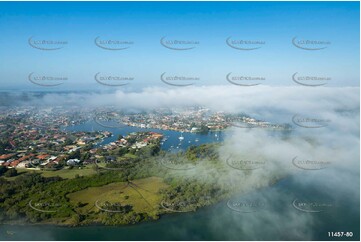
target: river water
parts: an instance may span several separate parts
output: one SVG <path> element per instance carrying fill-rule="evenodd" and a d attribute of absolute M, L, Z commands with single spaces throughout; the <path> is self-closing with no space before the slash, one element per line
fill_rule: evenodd
<path fill-rule="evenodd" d="M 7 240 L 359 240 L 360 212 L 359 193 L 354 196 L 348 191 L 335 191 L 320 184 L 300 181 L 313 181 L 318 177 L 325 175 L 329 172 L 325 169 L 314 172 L 302 171 L 280 181 L 269 187 L 263 188 L 247 194 L 240 194 L 214 205 L 202 208 L 195 212 L 167 214 L 162 216 L 159 220 L 124 226 L 90 226 L 69 228 L 47 225 L 0 225 L 0 240 Z M 218 132 L 216 137 L 212 132 L 207 135 L 183 133 L 184 139 L 179 148 L 185 149 L 189 144 L 216 142 L 223 139 L 222 133 Z M 169 138 L 163 145 L 162 149 L 169 149 L 179 144 L 179 132 L 150 129 L 148 130 L 162 133 Z M 106 129 L 112 132 L 114 136 L 104 140 L 102 145 L 115 140 L 119 134 L 124 135 L 129 132 L 144 131 L 144 129 L 129 127 L 120 129 L 110 128 Z M 85 124 L 68 127 L 67 130 L 78 131 L 104 130 L 105 128 L 90 122 Z M 347 237 L 329 237 L 328 232 L 349 232 Z"/>
<path fill-rule="evenodd" d="M 136 127 L 128 126 L 123 126 L 115 127 L 120 124 L 108 122 L 102 122 L 102 124 L 109 126 L 107 127 L 103 126 L 98 123 L 94 121 L 89 121 L 82 124 L 71 126 L 64 127 L 65 130 L 70 131 L 109 131 L 114 135 L 106 138 L 97 145 L 99 146 L 104 145 L 117 140 L 119 135 L 126 135 L 133 132 L 146 132 L 150 131 L 160 133 L 167 139 L 164 141 L 161 148 L 164 150 L 176 151 L 188 149 L 187 148 L 192 145 L 198 145 L 208 143 L 221 142 L 224 138 L 224 132 L 219 131 L 209 132 L 206 134 L 193 133 L 185 132 L 182 133 L 177 131 L 168 130 L 152 129 Z M 178 139 L 183 136 L 182 140 Z"/>
<path fill-rule="evenodd" d="M 320 186 L 311 188 L 300 185 L 296 180 L 300 178 L 308 179 L 303 173 L 283 180 L 270 187 L 260 189 L 251 193 L 233 197 L 230 201 L 250 201 L 255 198 L 261 199 L 263 205 L 251 210 L 246 208 L 234 211 L 225 200 L 215 205 L 200 209 L 195 212 L 170 214 L 162 216 L 159 220 L 124 226 L 91 226 L 70 228 L 46 225 L 21 226 L 17 225 L 4 225 L 0 227 L 0 239 L 5 240 L 333 240 L 328 237 L 328 232 L 334 231 L 353 232 L 353 237 L 343 237 L 342 240 L 359 240 L 359 210 L 358 203 L 350 201 L 347 197 L 340 197 L 336 200 L 329 197 L 327 192 L 319 193 Z M 307 212 L 296 209 L 293 202 L 297 198 L 303 198 L 307 196 L 322 201 L 327 201 L 333 206 L 325 208 L 320 212 Z M 11 235 L 7 232 L 15 232 Z"/>

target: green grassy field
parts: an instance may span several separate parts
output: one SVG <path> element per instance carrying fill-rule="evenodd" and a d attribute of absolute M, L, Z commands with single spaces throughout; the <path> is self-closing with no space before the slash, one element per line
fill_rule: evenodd
<path fill-rule="evenodd" d="M 67 195 L 71 203 L 76 204 L 80 203 L 86 205 L 76 209 L 79 214 L 85 214 L 93 211 L 97 211 L 101 210 L 95 205 L 97 203 L 100 209 L 105 202 L 114 203 L 119 203 L 122 205 L 132 205 L 134 211 L 139 213 L 143 212 L 145 213 L 154 212 L 159 210 L 159 205 L 162 199 L 161 195 L 158 193 L 160 189 L 168 187 L 161 178 L 153 177 L 135 180 L 128 184 L 127 182 L 118 182 L 99 187 L 92 187 L 73 193 Z"/>
<path fill-rule="evenodd" d="M 89 165 L 87 166 L 86 166 L 81 169 L 76 168 L 70 169 L 63 169 L 54 171 L 42 170 L 34 170 L 22 168 L 16 168 L 19 174 L 29 172 L 35 172 L 40 173 L 45 177 L 50 177 L 59 176 L 65 179 L 70 179 L 75 178 L 76 175 L 83 176 L 89 176 L 97 173 L 96 172 L 92 167 L 93 166 Z M 15 179 L 15 177 L 10 177 L 12 178 L 8 178 L 8 180 Z"/>

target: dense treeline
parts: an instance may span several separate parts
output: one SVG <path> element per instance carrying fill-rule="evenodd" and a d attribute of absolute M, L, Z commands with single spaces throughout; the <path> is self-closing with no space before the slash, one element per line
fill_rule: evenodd
<path fill-rule="evenodd" d="M 193 176 L 191 171 L 177 170 L 179 160 L 188 165 L 196 166 L 199 162 L 206 162 L 206 165 L 212 166 L 217 165 L 218 159 L 217 145 L 213 144 L 197 146 L 192 146 L 187 151 L 171 154 L 160 150 L 154 145 L 130 154 L 119 150 L 112 152 L 111 156 L 118 152 L 122 153 L 121 162 L 110 162 L 105 168 L 122 168 L 114 170 L 94 166 L 97 171 L 96 175 L 66 179 L 58 177 L 45 178 L 37 173 L 27 173 L 19 175 L 14 179 L 10 181 L 0 177 L 0 223 L 15 222 L 29 222 L 33 223 L 42 222 L 70 225 L 97 223 L 114 225 L 134 223 L 150 219 L 157 219 L 161 213 L 172 211 L 193 211 L 200 207 L 212 204 L 224 197 L 229 191 L 223 187 L 218 185 L 216 181 L 210 182 L 200 176 Z M 121 209 L 116 213 L 108 213 L 104 211 L 90 211 L 86 214 L 77 212 L 86 204 L 75 204 L 70 202 L 67 194 L 83 190 L 90 187 L 97 187 L 116 182 L 129 182 L 136 179 L 151 177 L 162 177 L 169 187 L 160 191 L 163 200 L 157 211 L 150 211 L 146 213 L 136 213 L 131 206 L 120 204 L 115 208 L 113 203 L 108 205 L 112 209 Z M 171 162 L 165 165 L 164 161 Z"/>

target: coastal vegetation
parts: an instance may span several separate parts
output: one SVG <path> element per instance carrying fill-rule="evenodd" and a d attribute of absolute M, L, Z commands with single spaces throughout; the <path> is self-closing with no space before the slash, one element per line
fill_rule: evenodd
<path fill-rule="evenodd" d="M 141 152 L 118 154 L 113 162 L 99 162 L 95 164 L 90 164 L 80 169 L 78 167 L 49 171 L 18 169 L 18 174 L 10 179 L 5 177 L 6 171 L 0 178 L 0 223 L 42 223 L 72 226 L 91 224 L 100 224 L 111 225 L 136 223 L 142 221 L 158 219 L 161 214 L 175 212 L 185 212 L 194 211 L 200 207 L 212 204 L 219 200 L 229 192 L 212 182 L 200 179 L 195 181 L 190 175 L 191 170 L 185 171 L 181 163 L 186 163 L 193 166 L 206 160 L 213 167 L 217 162 L 217 145 L 211 144 L 190 147 L 187 151 L 174 154 L 159 150 L 156 144 L 144 148 Z M 113 150 L 112 153 L 119 153 L 119 150 Z"/>

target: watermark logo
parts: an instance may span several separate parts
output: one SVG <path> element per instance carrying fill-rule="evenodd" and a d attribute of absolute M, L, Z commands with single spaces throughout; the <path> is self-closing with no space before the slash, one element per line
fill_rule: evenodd
<path fill-rule="evenodd" d="M 189 203 L 184 201 L 179 201 L 167 202 L 163 200 L 160 204 L 162 208 L 170 212 L 176 212 L 181 213 L 190 212 L 194 210 L 189 208 L 188 209 Z"/>
<path fill-rule="evenodd" d="M 28 80 L 32 83 L 39 86 L 49 87 L 53 87 L 58 86 L 63 84 L 63 81 L 67 81 L 69 79 L 66 77 L 58 76 L 42 75 L 38 75 L 33 72 L 28 75 Z"/>
<path fill-rule="evenodd" d="M 31 161 L 30 159 L 29 166 L 33 168 L 34 167 L 38 167 L 43 165 L 44 161 L 42 161 L 38 159 L 32 159 Z"/>
<path fill-rule="evenodd" d="M 193 81 L 198 81 L 201 79 L 198 77 L 194 77 L 186 76 L 180 75 L 182 76 L 167 76 L 165 71 L 164 73 L 162 73 L 160 77 L 161 81 L 168 85 L 175 86 L 184 87 L 194 85 Z M 186 83 L 181 83 L 181 82 L 185 82 Z"/>
<path fill-rule="evenodd" d="M 123 40 L 114 40 L 110 39 L 102 40 L 99 36 L 95 38 L 94 42 L 96 46 L 102 49 L 115 51 L 124 50 L 125 50 L 131 47 L 134 43 L 133 41 Z"/>
<path fill-rule="evenodd" d="M 166 200 L 161 201 L 160 206 L 165 210 L 171 212 L 176 212 L 181 213 L 194 211 L 199 207 L 205 204 L 210 204 L 212 200 L 212 196 L 202 195 L 201 196 L 197 196 L 197 198 L 190 198 L 186 200 L 182 201 L 172 200 L 174 201 L 164 201 Z"/>
<path fill-rule="evenodd" d="M 305 170 L 319 170 L 324 169 L 330 166 L 331 164 L 331 162 L 330 161 L 312 160 L 306 160 L 298 159 L 298 158 L 296 155 L 292 160 L 292 164 L 296 167 Z"/>
<path fill-rule="evenodd" d="M 36 211 L 46 213 L 53 213 L 57 212 L 62 205 L 58 203 L 40 202 L 33 202 L 31 199 L 28 204 L 29 207 Z"/>
<path fill-rule="evenodd" d="M 266 161 L 249 159 L 244 159 L 236 158 L 231 156 L 226 159 L 226 164 L 232 168 L 239 170 L 252 170 L 259 169 L 264 166 L 266 165 Z"/>
<path fill-rule="evenodd" d="M 29 118 L 28 123 L 29 121 L 29 124 L 35 127 L 40 128 L 47 128 L 48 130 L 49 126 L 44 125 L 43 122 L 45 120 L 38 119 L 31 117 L 33 118 Z"/>
<path fill-rule="evenodd" d="M 132 206 L 130 205 L 124 205 L 124 206 L 119 202 L 115 202 L 115 203 L 107 201 L 103 202 L 99 202 L 99 200 L 98 199 L 95 203 L 95 207 L 102 211 L 110 213 L 126 213 L 132 210 Z"/>
<path fill-rule="evenodd" d="M 39 39 L 34 39 L 34 37 L 30 37 L 28 40 L 28 44 L 32 47 L 39 50 L 49 51 L 58 50 L 64 48 L 68 43 L 68 41 L 60 40 Z"/>
<path fill-rule="evenodd" d="M 313 118 L 307 117 L 303 117 L 298 114 L 295 114 L 292 118 L 292 122 L 296 125 L 303 128 L 320 128 L 328 126 L 328 124 L 332 121 L 328 119 Z"/>
<path fill-rule="evenodd" d="M 246 122 L 238 121 L 235 120 L 235 121 L 228 122 L 228 125 L 231 126 L 238 128 L 244 128 L 246 129 L 255 128 L 259 127 L 255 124 L 247 123 Z"/>
<path fill-rule="evenodd" d="M 329 202 L 308 201 L 302 201 L 298 199 L 296 199 L 292 202 L 292 206 L 296 209 L 303 212 L 310 213 L 319 213 L 327 210 L 334 206 L 333 205 L 333 204 Z"/>
<path fill-rule="evenodd" d="M 120 115 L 116 112 L 108 112 L 104 113 L 99 113 L 95 114 L 94 119 L 93 117 L 94 122 L 101 126 L 105 128 L 122 128 L 126 126 L 125 124 L 121 122 Z"/>
<path fill-rule="evenodd" d="M 315 87 L 318 86 L 322 86 L 327 84 L 328 83 L 326 82 L 331 80 L 331 77 L 312 76 L 299 76 L 297 72 L 292 75 L 292 80 L 296 83 L 300 85 L 307 86 Z M 315 84 L 312 84 L 313 83 Z"/>
<path fill-rule="evenodd" d="M 94 78 L 96 82 L 102 85 L 109 86 L 124 86 L 129 84 L 129 81 L 133 81 L 135 79 L 132 77 L 128 77 L 113 75 L 103 75 L 99 72 L 95 74 Z M 115 82 L 120 82 L 118 83 L 113 83 Z"/>
<path fill-rule="evenodd" d="M 230 209 L 235 212 L 242 213 L 252 213 L 257 212 L 265 208 L 266 202 L 261 200 L 262 199 L 245 199 L 243 200 L 228 200 L 227 203 L 227 207 Z"/>
<path fill-rule="evenodd" d="M 234 85 L 241 86 L 256 86 L 260 84 L 259 81 L 265 81 L 266 79 L 265 77 L 247 76 L 238 75 L 236 76 L 232 76 L 232 72 L 231 72 L 226 75 L 226 80 L 232 84 Z M 254 83 L 257 82 L 259 83 Z M 252 83 L 249 83 L 250 82 Z"/>
<path fill-rule="evenodd" d="M 170 39 L 166 40 L 166 36 L 165 36 L 160 39 L 160 44 L 164 47 L 173 50 L 190 50 L 196 48 L 196 46 L 200 44 L 200 42 L 195 40 L 188 40 Z"/>
<path fill-rule="evenodd" d="M 264 45 L 266 44 L 266 42 L 261 40 L 248 40 L 232 39 L 232 37 L 228 37 L 226 40 L 226 44 L 230 47 L 234 49 L 247 51 L 259 49 Z"/>
<path fill-rule="evenodd" d="M 248 117 L 230 117 L 232 118 L 227 118 L 227 124 L 234 127 L 241 128 L 249 129 L 254 128 L 260 128 L 276 130 L 290 130 L 292 125 L 288 124 L 274 124 L 266 121 L 258 120 Z"/>
<path fill-rule="evenodd" d="M 159 163 L 163 166 L 169 169 L 176 170 L 190 170 L 195 168 L 197 166 L 188 160 L 180 157 L 165 157 L 161 159 L 160 159 Z"/>
<path fill-rule="evenodd" d="M 330 41 L 320 40 L 315 40 L 301 39 L 297 39 L 297 36 L 292 39 L 292 44 L 296 47 L 300 49 L 312 51 L 326 49 L 331 43 Z"/>
<path fill-rule="evenodd" d="M 120 162 L 112 161 L 106 163 L 105 166 L 103 166 L 99 165 L 99 162 L 95 161 L 94 164 L 98 167 L 96 168 L 107 170 L 114 171 L 118 171 L 123 170 L 126 168 L 124 167 L 118 167 L 124 165 Z M 115 166 L 118 166 L 116 167 L 108 167 L 107 164 Z"/>

